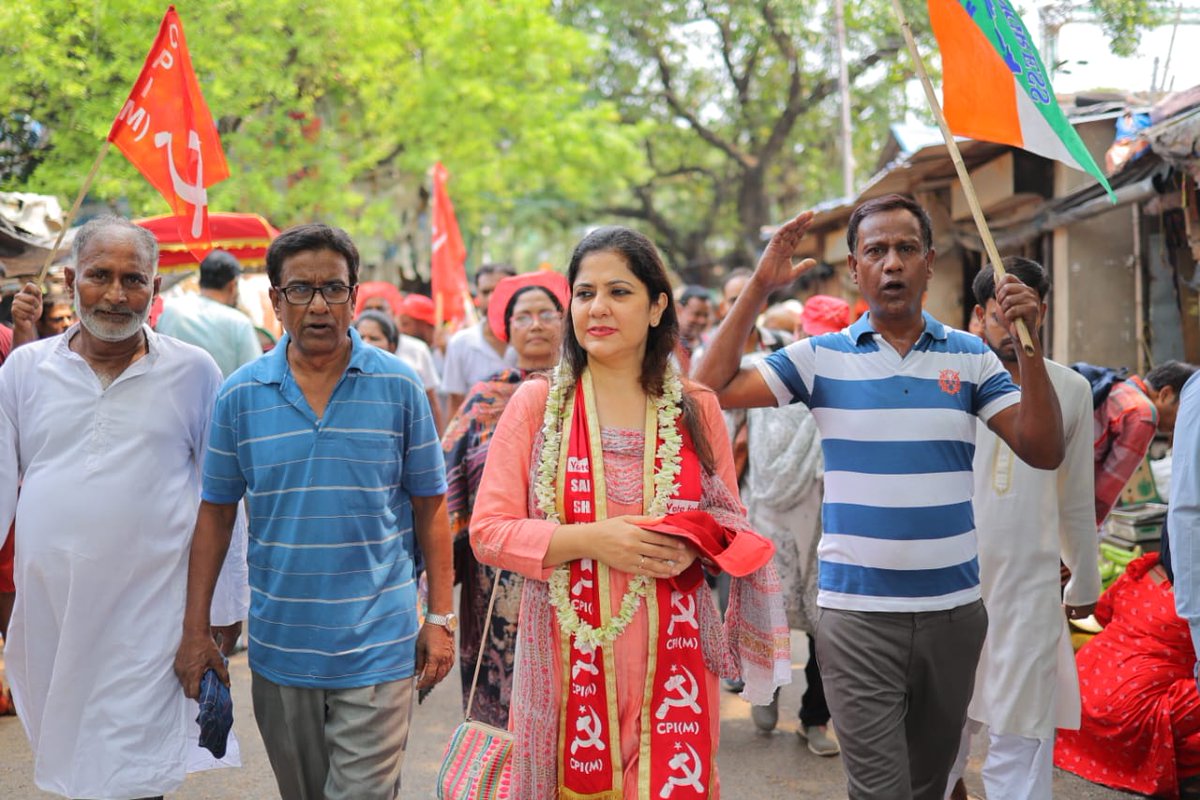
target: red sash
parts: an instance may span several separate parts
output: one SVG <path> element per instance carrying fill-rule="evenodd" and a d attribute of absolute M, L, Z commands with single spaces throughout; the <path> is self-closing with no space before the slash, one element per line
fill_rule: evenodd
<path fill-rule="evenodd" d="M 642 706 L 638 785 L 640 800 L 701 800 L 709 797 L 715 756 L 709 719 L 710 699 L 697 612 L 697 590 L 678 592 L 667 580 L 657 580 L 644 600 L 648 617 L 648 650 L 647 679 Z M 623 769 L 613 648 L 611 644 L 587 651 L 576 646 L 574 636 L 561 634 L 563 672 L 559 738 L 559 795 L 562 800 L 623 800 Z M 564 423 L 564 439 L 558 471 L 559 518 L 567 523 L 585 523 L 607 518 L 602 449 L 590 373 L 586 372 L 577 387 L 570 415 Z M 569 596 L 579 618 L 595 628 L 607 624 L 613 615 L 609 567 L 590 558 L 570 563 Z M 680 470 L 667 512 L 672 513 L 699 508 L 702 467 L 684 430 Z M 647 405 L 643 492 L 644 510 L 653 499 L 658 441 L 656 408 L 652 401 Z"/>

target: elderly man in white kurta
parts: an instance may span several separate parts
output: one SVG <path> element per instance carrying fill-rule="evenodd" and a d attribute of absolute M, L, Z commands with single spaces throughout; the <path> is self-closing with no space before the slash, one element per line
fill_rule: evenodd
<path fill-rule="evenodd" d="M 982 774 L 988 798 L 1050 799 L 1055 728 L 1078 729 L 1080 722 L 1079 686 L 1066 620 L 1090 615 L 1100 592 L 1094 513 L 1091 386 L 1071 369 L 1047 360 L 1046 369 L 1060 401 L 1066 447 L 1065 459 L 1056 471 L 1036 470 L 1023 462 L 983 424 L 978 427 L 974 460 L 974 504 L 983 597 L 989 616 L 989 628 L 977 670 L 974 693 L 968 712 L 968 730 L 988 729 L 989 747 Z M 984 338 L 1019 382 L 1014 344 L 996 316 L 992 267 L 988 264 L 975 279 L 976 312 Z M 1049 286 L 1043 267 L 1026 259 L 1008 258 L 1004 266 L 1044 299 Z M 1064 595 L 1060 595 L 1060 557 L 1073 573 Z M 951 776 L 951 789 L 970 746 L 966 734 L 957 772 Z"/>
<path fill-rule="evenodd" d="M 181 693 L 172 668 L 183 616 L 188 548 L 199 501 L 199 481 L 209 416 L 222 375 L 210 357 L 198 348 L 156 334 L 144 324 L 157 286 L 157 247 L 151 234 L 123 220 L 102 217 L 83 226 L 74 243 L 74 267 L 65 273 L 81 320 L 63 335 L 18 348 L 0 371 L 0 531 L 15 517 L 17 601 L 4 656 L 16 705 L 34 752 L 35 783 L 42 789 L 71 797 L 124 799 L 162 795 L 180 785 L 197 743 L 189 738 L 198 706 Z"/>

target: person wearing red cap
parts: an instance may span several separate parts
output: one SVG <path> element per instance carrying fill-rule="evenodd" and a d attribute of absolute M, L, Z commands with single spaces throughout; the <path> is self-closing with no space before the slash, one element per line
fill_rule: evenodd
<path fill-rule="evenodd" d="M 502 279 L 491 295 L 487 322 L 498 339 L 510 343 L 517 355 L 517 365 L 474 385 L 443 437 L 448 488 L 447 503 L 455 549 L 455 577 L 462 586 L 459 612 L 462 619 L 459 656 L 465 708 L 469 695 L 492 587 L 496 574 L 495 568 L 479 563 L 470 549 L 467 532 L 494 430 L 513 393 L 533 374 L 555 367 L 561 355 L 562 316 L 570 294 L 565 276 L 555 272 L 539 271 Z M 501 603 L 493 609 L 484 662 L 489 666 L 480 673 L 471 718 L 501 728 L 507 728 L 516 643 L 517 615 L 512 603 Z M 523 579 L 515 573 L 505 572 L 498 590 L 502 597 L 519 598 Z"/>
<path fill-rule="evenodd" d="M 607 227 L 590 232 L 575 248 L 568 271 L 572 298 L 564 328 L 564 356 L 551 381 L 529 379 L 513 395 L 493 436 L 470 527 L 471 544 L 479 561 L 523 574 L 516 671 L 508 726 L 514 733 L 512 796 L 530 800 L 570 797 L 720 797 L 716 762 L 719 728 L 718 670 L 727 677 L 745 677 L 745 699 L 764 704 L 790 675 L 790 648 L 769 546 L 751 531 L 739 504 L 730 450 L 714 394 L 683 379 L 672 359 L 679 325 L 662 259 L 648 238 L 627 228 Z M 723 626 L 697 558 L 736 575 L 730 611 Z"/>
<path fill-rule="evenodd" d="M 506 343 L 498 339 L 485 318 L 478 324 L 459 331 L 452 336 L 446 346 L 445 360 L 442 372 L 447 416 L 452 417 L 460 406 L 466 394 L 475 383 L 515 364 L 516 356 Z M 486 313 L 491 295 L 504 277 L 516 275 L 513 267 L 506 264 L 483 264 L 476 271 L 477 304 L 480 310 Z"/>
<path fill-rule="evenodd" d="M 397 318 L 401 333 L 419 339 L 432 348 L 434 344 L 434 336 L 436 327 L 435 306 L 433 300 L 426 296 L 415 293 L 408 293 L 401 302 Z"/>
<path fill-rule="evenodd" d="M 398 319 L 401 313 L 404 296 L 396 286 L 388 282 L 382 281 L 369 281 L 359 284 L 354 314 L 356 318 L 369 309 L 385 313 L 394 319 Z"/>
<path fill-rule="evenodd" d="M 827 295 L 814 295 L 804 302 L 804 306 L 801 318 L 801 326 L 804 333 L 811 336 L 837 332 L 848 326 L 851 322 L 850 307 L 845 300 Z"/>

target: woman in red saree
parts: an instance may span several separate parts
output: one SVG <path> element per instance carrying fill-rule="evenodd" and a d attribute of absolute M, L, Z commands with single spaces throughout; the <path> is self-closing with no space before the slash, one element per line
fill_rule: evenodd
<path fill-rule="evenodd" d="M 750 532 L 738 499 L 732 456 L 714 393 L 682 380 L 670 357 L 678 337 L 678 323 L 661 257 L 647 238 L 626 228 L 599 228 L 575 248 L 568 271 L 572 294 L 564 331 L 564 358 L 551 381 L 529 380 L 514 394 L 495 432 L 471 523 L 471 543 L 479 560 L 526 575 L 518 629 L 518 655 L 509 726 L 515 735 L 512 796 L 526 800 L 717 799 L 718 676 L 743 677 L 750 702 L 769 703 L 776 686 L 790 680 L 788 633 L 767 541 Z M 724 624 L 704 583 L 699 560 L 737 576 Z"/>
<path fill-rule="evenodd" d="M 1093 782 L 1154 797 L 1173 798 L 1200 798 L 1200 700 L 1194 675 L 1196 658 L 1187 623 L 1176 614 L 1172 585 L 1159 562 L 1159 553 L 1150 553 L 1128 564 L 1125 573 L 1100 597 L 1094 616 L 1105 628 L 1077 653 L 1082 709 L 1080 730 L 1059 730 L 1054 753 L 1055 765 Z"/>

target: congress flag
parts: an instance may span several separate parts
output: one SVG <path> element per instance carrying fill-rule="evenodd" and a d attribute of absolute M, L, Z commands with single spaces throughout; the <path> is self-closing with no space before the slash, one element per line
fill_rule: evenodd
<path fill-rule="evenodd" d="M 439 161 L 432 169 L 432 224 L 431 291 L 435 305 L 435 316 L 439 324 L 446 319 L 457 320 L 464 316 L 466 299 L 470 296 L 465 270 L 466 251 L 460 232 L 455 213 L 446 188 L 448 172 Z"/>
<path fill-rule="evenodd" d="M 139 76 L 113 124 L 107 137 L 165 198 L 178 219 L 181 239 L 200 260 L 211 248 L 207 217 L 207 188 L 230 176 L 214 122 L 202 94 L 190 60 L 182 25 L 174 7 L 170 5 Z"/>
<path fill-rule="evenodd" d="M 942 56 L 944 116 L 954 135 L 1016 146 L 1093 175 L 1115 201 L 1110 185 L 1057 102 L 1049 78 L 1028 30 L 1009 0 L 927 0 L 931 23 Z"/>

